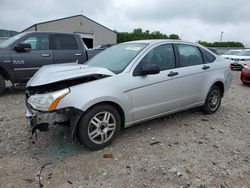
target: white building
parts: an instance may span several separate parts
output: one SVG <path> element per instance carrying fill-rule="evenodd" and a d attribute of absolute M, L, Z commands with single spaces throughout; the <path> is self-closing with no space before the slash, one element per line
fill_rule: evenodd
<path fill-rule="evenodd" d="M 61 32 L 76 33 L 80 34 L 83 40 L 88 47 L 88 48 L 92 48 L 99 45 L 104 44 L 116 44 L 117 36 L 117 34 L 113 31 L 106 27 L 82 15 L 76 15 L 74 16 L 68 17 L 49 21 L 38 23 L 31 26 L 26 29 L 25 29 L 21 32 L 32 31 L 40 31 Z"/>

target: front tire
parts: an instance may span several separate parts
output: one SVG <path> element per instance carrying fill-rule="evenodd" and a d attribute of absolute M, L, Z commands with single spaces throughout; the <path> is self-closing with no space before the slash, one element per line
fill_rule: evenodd
<path fill-rule="evenodd" d="M 91 150 L 98 150 L 103 148 L 110 144 L 121 129 L 121 118 L 119 113 L 116 109 L 116 108 L 110 105 L 104 104 L 99 105 L 95 106 L 86 112 L 81 119 L 77 129 L 77 135 L 79 142 L 85 146 L 87 148 Z"/>
<path fill-rule="evenodd" d="M 4 91 L 6 86 L 5 81 L 5 80 L 1 74 L 0 75 L 0 95 L 3 94 Z"/>
<path fill-rule="evenodd" d="M 221 103 L 222 96 L 222 92 L 220 88 L 218 86 L 214 85 L 215 86 L 212 86 L 206 98 L 206 100 L 203 106 L 202 107 L 202 111 L 206 114 L 212 114 L 216 112 L 219 108 Z"/>

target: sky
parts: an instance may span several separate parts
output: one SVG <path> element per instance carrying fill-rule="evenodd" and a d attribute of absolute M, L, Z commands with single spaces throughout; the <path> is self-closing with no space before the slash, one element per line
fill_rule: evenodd
<path fill-rule="evenodd" d="M 212 42 L 220 40 L 221 33 L 223 32 L 222 41 L 237 41 L 242 42 L 245 46 L 250 47 L 250 0 L 211 0 L 207 1 L 201 0 L 0 0 L 0 29 L 7 29 L 20 31 L 36 23 L 52 20 L 75 15 L 82 14 L 111 29 L 121 32 L 130 32 L 137 28 L 142 28 L 143 30 L 158 31 L 168 35 L 172 34 L 178 34 L 184 40 L 194 42 L 199 40 Z"/>

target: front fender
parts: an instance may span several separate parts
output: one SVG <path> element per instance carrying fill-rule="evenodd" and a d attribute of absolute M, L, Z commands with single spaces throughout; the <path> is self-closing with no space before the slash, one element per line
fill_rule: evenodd
<path fill-rule="evenodd" d="M 128 89 L 129 82 L 124 79 L 120 79 L 124 82 L 121 85 L 121 81 L 116 81 L 120 78 L 113 79 L 112 77 L 103 79 L 78 85 L 70 87 L 70 93 L 63 98 L 58 105 L 58 108 L 73 107 L 81 110 L 82 111 L 87 111 L 91 107 L 96 104 L 104 102 L 111 102 L 116 104 L 121 107 L 124 113 L 125 117 L 125 122 L 132 121 L 133 117 L 131 99 L 130 94 L 123 91 Z"/>
<path fill-rule="evenodd" d="M 110 96 L 105 96 L 97 98 L 96 98 L 90 101 L 85 104 L 80 108 L 82 111 L 86 111 L 91 107 L 99 103 L 107 102 L 111 102 L 116 104 L 120 106 L 123 110 L 124 112 L 126 108 L 126 107 L 123 103 L 123 102 L 118 99 L 118 98 Z"/>

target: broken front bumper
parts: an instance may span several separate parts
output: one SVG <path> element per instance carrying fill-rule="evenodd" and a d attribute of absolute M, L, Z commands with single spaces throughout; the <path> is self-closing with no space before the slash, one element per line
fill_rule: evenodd
<path fill-rule="evenodd" d="M 68 120 L 68 116 L 69 116 L 66 110 L 64 111 L 66 112 L 60 111 L 62 112 L 57 111 L 51 112 L 42 112 L 36 111 L 32 109 L 27 109 L 26 112 L 26 117 L 29 121 L 30 126 L 33 127 L 40 124 L 48 124 L 50 125 L 58 123 L 65 122 Z"/>
<path fill-rule="evenodd" d="M 63 124 L 68 125 L 70 126 L 71 130 L 72 139 L 76 138 L 75 137 L 75 133 L 76 127 L 83 113 L 81 110 L 73 108 L 67 108 L 58 110 L 51 112 L 40 112 L 28 107 L 26 111 L 26 117 L 28 120 L 29 124 L 32 129 L 32 135 L 35 133 L 37 129 L 41 131 L 48 131 L 49 129 L 49 125 Z"/>

